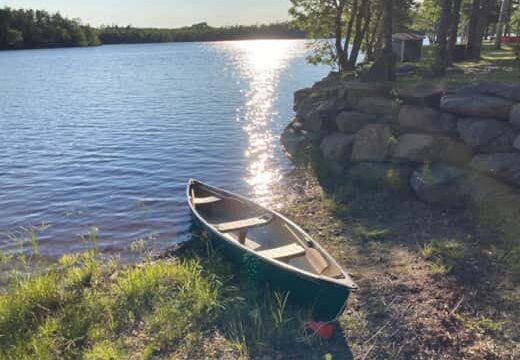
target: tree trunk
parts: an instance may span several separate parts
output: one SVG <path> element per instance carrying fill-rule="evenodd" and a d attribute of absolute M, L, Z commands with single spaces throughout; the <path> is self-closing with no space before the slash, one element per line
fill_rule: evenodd
<path fill-rule="evenodd" d="M 393 0 L 384 0 L 384 18 L 383 23 L 384 45 L 384 52 L 388 53 L 392 53 L 392 39 L 393 21 L 392 23 L 393 17 Z"/>
<path fill-rule="evenodd" d="M 366 59 L 369 63 L 375 59 L 375 55 L 379 52 L 380 48 L 379 35 L 379 28 L 381 25 L 382 12 L 378 10 L 375 20 L 374 24 L 374 28 L 372 32 L 367 32 L 367 38 L 369 38 L 367 46 L 367 50 Z"/>
<path fill-rule="evenodd" d="M 395 80 L 396 76 L 395 70 L 396 58 L 392 50 L 393 8 L 393 0 L 384 0 L 383 17 L 383 30 L 384 48 L 368 72 L 362 76 L 362 80 L 369 82 L 374 81 L 391 81 Z"/>
<path fill-rule="evenodd" d="M 460 21 L 461 9 L 462 0 L 453 0 L 452 20 L 451 23 L 449 34 L 448 47 L 447 51 L 448 55 L 448 65 L 452 65 L 454 53 L 455 51 L 455 47 L 457 43 L 458 30 Z"/>
<path fill-rule="evenodd" d="M 504 35 L 505 36 L 511 36 L 511 24 L 510 20 L 512 15 L 512 1 L 509 1 L 509 7 L 507 10 L 507 20 L 505 24 Z"/>
<path fill-rule="evenodd" d="M 495 42 L 494 46 L 496 50 L 501 48 L 502 38 L 504 31 L 504 26 L 507 22 L 508 24 L 509 9 L 511 4 L 511 0 L 503 0 L 501 5 L 500 12 L 498 20 L 496 27 L 496 33 Z"/>
<path fill-rule="evenodd" d="M 441 12 L 437 30 L 438 52 L 436 61 L 438 66 L 437 70 L 439 75 L 443 75 L 445 71 L 448 64 L 448 42 L 447 38 L 448 32 L 450 26 L 451 18 L 451 0 L 441 0 L 440 4 L 441 6 Z"/>
<path fill-rule="evenodd" d="M 369 0 L 363 0 L 359 7 L 359 11 L 357 15 L 355 27 L 356 32 L 352 46 L 349 58 L 349 65 L 352 69 L 355 67 L 364 36 L 364 33 L 370 20 L 369 6 Z M 366 21 L 363 26 L 363 20 Z"/>
<path fill-rule="evenodd" d="M 469 23 L 468 28 L 468 39 L 467 44 L 466 55 L 467 59 L 472 60 L 479 60 L 480 58 L 481 47 L 483 27 L 482 22 L 483 24 L 482 16 L 483 18 L 482 0 L 473 0 L 472 9 Z"/>
<path fill-rule="evenodd" d="M 346 0 L 341 0 L 337 5 L 336 9 L 335 20 L 335 44 L 337 60 L 340 72 L 348 69 L 348 58 L 346 53 L 343 48 L 342 43 L 342 29 L 343 25 L 342 21 L 342 17 L 345 4 Z"/>
<path fill-rule="evenodd" d="M 344 47 L 344 51 L 347 55 L 349 53 L 349 49 L 351 40 L 353 27 L 355 18 L 356 18 L 356 14 L 358 6 L 358 0 L 353 0 L 351 9 L 350 14 L 349 20 L 347 24 L 346 36 L 345 41 Z"/>

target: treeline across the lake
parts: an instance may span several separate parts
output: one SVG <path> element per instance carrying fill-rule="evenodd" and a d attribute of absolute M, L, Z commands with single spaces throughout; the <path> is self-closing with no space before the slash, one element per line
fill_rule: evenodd
<path fill-rule="evenodd" d="M 200 23 L 187 27 L 172 29 L 142 28 L 137 28 L 129 26 L 125 27 L 114 26 L 108 27 L 103 27 L 99 29 L 99 39 L 104 44 L 137 43 L 170 42 L 211 41 L 252 39 L 302 38 L 306 35 L 303 31 L 289 27 L 288 23 L 277 23 L 266 25 L 262 25 L 214 27 L 210 26 L 206 23 Z"/>
<path fill-rule="evenodd" d="M 0 50 L 11 49 L 24 49 L 99 45 L 104 44 L 139 43 L 205 41 L 234 40 L 248 39 L 305 38 L 305 32 L 292 28 L 285 22 L 263 25 L 213 27 L 205 23 L 174 29 L 140 28 L 129 26 L 104 26 L 97 28 L 82 24 L 79 19 L 68 19 L 57 13 L 51 14 L 43 10 L 10 9 L 6 7 L 0 10 Z"/>
<path fill-rule="evenodd" d="M 0 10 L 0 49 L 9 49 L 61 47 L 99 45 L 100 43 L 96 29 L 89 26 L 83 26 L 77 18 L 73 20 L 62 17 L 59 13 L 51 14 L 46 11 L 39 10 L 11 9 L 6 7 Z"/>

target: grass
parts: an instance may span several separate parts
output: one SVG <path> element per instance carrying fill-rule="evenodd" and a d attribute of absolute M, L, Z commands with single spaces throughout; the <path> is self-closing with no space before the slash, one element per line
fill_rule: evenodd
<path fill-rule="evenodd" d="M 124 266 L 111 259 L 103 259 L 96 249 L 96 234 L 93 230 L 89 237 L 94 248 L 79 254 L 66 254 L 53 264 L 39 262 L 36 236 L 28 236 L 29 241 L 35 245 L 30 255 L 4 256 L 4 261 L 13 268 L 6 285 L 0 289 L 0 359 L 152 359 L 222 357 L 246 359 L 272 353 L 297 343 L 310 358 L 322 357 L 322 347 L 311 334 L 305 334 L 305 323 L 308 318 L 306 310 L 292 306 L 289 293 L 277 292 L 242 281 L 236 276 L 237 270 L 214 250 L 210 241 L 204 235 L 198 234 L 196 243 L 183 253 L 182 258 L 151 259 L 145 256 L 138 265 Z"/>
<path fill-rule="evenodd" d="M 485 80 L 490 81 L 515 82 L 520 81 L 520 63 L 517 57 L 518 47 L 507 45 L 503 45 L 501 50 L 495 50 L 493 45 L 484 42 L 480 61 L 465 61 L 454 63 L 453 67 L 454 71 L 447 76 L 434 78 L 429 75 L 434 62 L 434 49 L 428 46 L 423 48 L 423 54 L 421 62 L 413 64 L 417 66 L 416 74 L 408 76 L 404 76 L 398 79 L 398 86 L 421 82 L 449 85 L 462 85 Z"/>
<path fill-rule="evenodd" d="M 210 321 L 218 306 L 221 283 L 203 275 L 200 262 L 196 260 L 177 262 L 147 262 L 142 266 L 123 269 L 117 274 L 101 264 L 101 260 L 95 252 L 89 251 L 81 255 L 64 257 L 57 265 L 26 275 L 16 274 L 0 297 L 0 358 L 10 359 L 25 358 L 51 359 L 96 358 L 119 358 L 123 347 L 120 339 L 129 336 L 129 329 L 133 329 L 144 321 L 146 327 L 143 331 L 151 337 L 149 355 L 169 349 L 170 345 L 183 339 L 188 324 L 202 326 L 206 321 Z M 110 281 L 109 277 L 115 274 L 115 280 Z"/>

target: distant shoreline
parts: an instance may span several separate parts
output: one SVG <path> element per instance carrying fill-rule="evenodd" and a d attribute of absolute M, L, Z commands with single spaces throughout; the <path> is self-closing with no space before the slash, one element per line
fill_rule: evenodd
<path fill-rule="evenodd" d="M 171 43 L 176 42 L 203 42 L 271 39 L 301 39 L 306 38 L 306 33 L 298 29 L 293 28 L 286 22 L 257 25 L 242 25 L 219 27 L 213 27 L 204 22 L 185 27 L 168 29 L 160 28 L 140 28 L 125 26 L 92 27 L 88 25 L 83 25 L 80 20 L 63 18 L 59 13 L 53 14 L 40 10 L 11 9 L 6 7 L 0 9 L 0 50 L 20 50 L 58 48 L 83 47 L 117 44 Z"/>
<path fill-rule="evenodd" d="M 15 51 L 48 50 L 68 49 L 87 48 L 97 48 L 105 46 L 128 45 L 143 45 L 150 44 L 148 45 L 159 44 L 170 44 L 207 43 L 230 42 L 241 41 L 245 41 L 252 40 L 250 41 L 261 40 L 314 40 L 304 37 L 281 37 L 277 38 L 273 37 L 267 37 L 257 38 L 253 37 L 253 38 L 220 39 L 214 40 L 197 40 L 175 41 L 149 42 L 139 42 L 103 43 L 95 45 L 83 45 L 61 46 L 56 46 L 38 47 L 28 48 L 6 49 L 0 49 L 0 53 L 5 52 Z"/>

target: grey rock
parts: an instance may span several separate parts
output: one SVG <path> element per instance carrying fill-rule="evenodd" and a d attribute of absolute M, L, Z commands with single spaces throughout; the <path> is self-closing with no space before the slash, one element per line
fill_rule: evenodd
<path fill-rule="evenodd" d="M 513 147 L 513 143 L 516 136 L 516 133 L 512 127 L 506 122 L 499 120 L 493 119 L 463 118 L 458 121 L 457 127 L 459 134 L 466 144 L 470 145 L 474 149 L 479 151 L 488 153 L 503 152 L 510 152 Z"/>
<path fill-rule="evenodd" d="M 400 164 L 368 162 L 359 162 L 351 166 L 349 170 L 349 174 L 352 180 L 362 184 L 370 184 L 368 185 L 378 184 L 390 187 L 395 190 L 404 191 L 409 191 L 408 180 L 414 168 L 408 164 Z"/>
<path fill-rule="evenodd" d="M 501 98 L 482 95 L 468 94 L 455 94 L 442 97 L 441 102 L 441 110 L 452 113 L 465 116 L 474 117 L 508 119 L 511 108 L 513 104 L 512 102 Z"/>
<path fill-rule="evenodd" d="M 472 203 L 482 207 L 486 207 L 490 205 L 504 209 L 505 208 L 518 208 L 518 204 L 520 204 L 520 199 L 519 194 L 516 188 L 502 181 L 486 175 L 480 174 L 474 171 L 468 171 L 468 175 L 466 178 L 466 186 L 470 189 L 471 199 Z"/>
<path fill-rule="evenodd" d="M 487 206 L 491 204 L 495 206 L 502 206 L 517 203 L 519 199 L 518 194 L 514 188 L 500 181 L 473 171 L 463 169 L 443 164 L 434 164 L 434 165 L 421 167 L 414 172 L 410 179 L 410 185 L 418 197 L 426 202 L 451 206 L 463 206 L 470 203 L 480 206 Z"/>
<path fill-rule="evenodd" d="M 336 124 L 339 131 L 350 134 L 355 133 L 365 126 L 369 124 L 377 122 L 378 117 L 371 114 L 367 114 L 353 111 L 345 111 L 340 113 L 336 117 Z"/>
<path fill-rule="evenodd" d="M 375 82 L 371 83 L 358 81 L 360 79 L 357 79 L 346 82 L 344 86 L 345 95 L 351 98 L 376 97 L 383 96 L 383 97 L 389 94 L 391 89 L 391 84 L 387 83 Z"/>
<path fill-rule="evenodd" d="M 328 160 L 340 160 L 344 159 L 347 160 L 350 158 L 354 136 L 340 133 L 332 133 L 323 138 L 320 145 L 320 149 L 323 157 Z"/>
<path fill-rule="evenodd" d="M 515 128 L 520 129 L 520 104 L 515 104 L 511 109 L 509 117 L 509 120 L 510 122 Z"/>
<path fill-rule="evenodd" d="M 298 112 L 303 102 L 307 97 L 311 95 L 313 89 L 309 88 L 305 88 L 303 89 L 297 90 L 294 94 L 294 103 L 293 107 L 294 111 Z"/>
<path fill-rule="evenodd" d="M 514 144 L 513 142 L 513 147 L 518 150 L 520 150 L 520 135 L 518 135 L 515 139 Z"/>
<path fill-rule="evenodd" d="M 399 105 L 395 100 L 381 97 L 364 97 L 359 100 L 355 106 L 355 109 L 361 112 L 371 114 L 391 114 L 396 113 L 399 109 Z"/>
<path fill-rule="evenodd" d="M 301 134 L 288 126 L 281 134 L 281 142 L 286 152 L 292 157 L 296 156 L 300 148 L 300 146 L 303 141 L 303 136 L 299 135 Z"/>
<path fill-rule="evenodd" d="M 439 136 L 427 134 L 404 134 L 398 138 L 396 143 L 393 148 L 393 156 L 395 159 L 415 162 L 444 162 L 450 164 L 462 165 L 466 163 L 471 159 L 472 153 L 470 148 L 463 143 L 453 138 L 445 136 Z"/>
<path fill-rule="evenodd" d="M 509 100 L 514 101 L 520 101 L 520 84 L 508 83 L 492 81 L 485 81 L 483 82 L 469 85 L 459 89 L 458 93 L 475 93 L 499 97 Z"/>
<path fill-rule="evenodd" d="M 459 165 L 464 165 L 468 163 L 471 159 L 473 153 L 470 147 L 465 144 L 461 141 L 447 136 L 435 136 L 435 143 L 434 154 L 432 161 L 444 162 L 448 164 Z"/>
<path fill-rule="evenodd" d="M 389 156 L 392 136 L 391 128 L 387 125 L 379 124 L 371 124 L 366 126 L 355 135 L 351 159 L 353 161 L 381 161 L 385 159 Z"/>
<path fill-rule="evenodd" d="M 406 131 L 430 133 L 443 133 L 448 134 L 456 132 L 457 121 L 455 116 L 432 109 L 433 108 L 406 105 L 401 107 L 398 120 L 399 126 Z"/>
<path fill-rule="evenodd" d="M 494 176 L 517 186 L 520 186 L 520 153 L 501 153 L 503 154 L 477 155 L 472 159 L 470 165 L 472 169 Z"/>
<path fill-rule="evenodd" d="M 419 162 L 427 161 L 434 146 L 434 136 L 427 134 L 405 134 L 399 137 L 393 149 L 393 157 L 397 159 Z"/>
<path fill-rule="evenodd" d="M 296 117 L 284 130 L 281 134 L 280 139 L 284 149 L 289 156 L 293 158 L 297 157 L 300 152 L 300 150 L 308 144 L 316 141 L 316 136 L 304 130 L 301 130 L 301 125 Z"/>
<path fill-rule="evenodd" d="M 447 88 L 444 86 L 425 83 L 423 84 L 419 84 L 407 86 L 399 89 L 398 92 L 398 97 L 402 99 L 409 104 L 424 106 L 428 106 L 438 108 L 440 105 L 440 100 L 443 95 L 447 92 Z"/>
<path fill-rule="evenodd" d="M 414 171 L 410 179 L 410 184 L 416 195 L 421 199 L 426 202 L 451 206 L 463 206 L 470 200 L 471 196 L 469 189 L 465 185 L 465 178 L 467 175 L 467 171 L 454 167 L 443 164 L 435 164 L 431 166 L 423 166 Z"/>
<path fill-rule="evenodd" d="M 312 106 L 308 107 L 306 105 L 298 112 L 297 117 L 303 125 L 304 129 L 312 132 L 329 131 L 334 129 L 336 125 L 334 121 L 336 113 L 335 102 L 333 99 L 323 101 L 313 102 Z"/>

